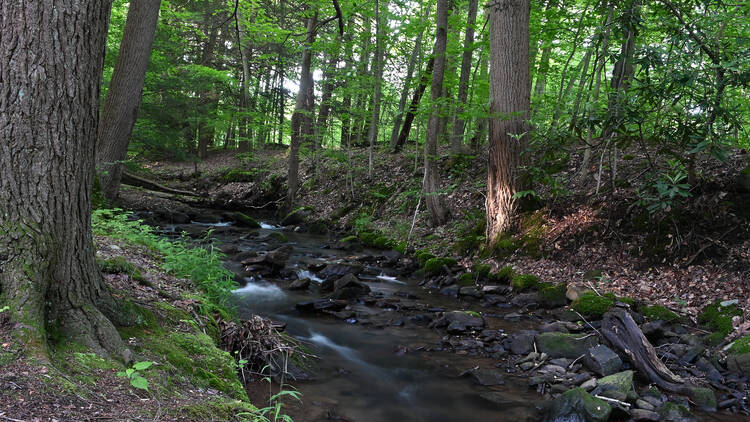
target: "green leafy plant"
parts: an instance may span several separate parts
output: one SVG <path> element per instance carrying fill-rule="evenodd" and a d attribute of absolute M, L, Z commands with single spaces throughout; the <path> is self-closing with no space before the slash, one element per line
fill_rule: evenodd
<path fill-rule="evenodd" d="M 637 204 L 646 208 L 650 214 L 654 214 L 658 212 L 669 212 L 674 208 L 676 201 L 680 198 L 686 198 L 690 196 L 690 184 L 684 183 L 687 178 L 687 174 L 682 164 L 675 160 L 668 160 L 669 169 L 657 178 L 645 189 L 639 190 L 639 199 Z"/>
<path fill-rule="evenodd" d="M 132 367 L 128 368 L 124 371 L 117 372 L 117 376 L 128 378 L 132 387 L 148 391 L 148 381 L 145 377 L 141 375 L 141 372 L 146 370 L 152 366 L 154 362 L 148 361 L 142 361 L 134 363 Z"/>
<path fill-rule="evenodd" d="M 282 382 L 280 385 L 278 393 L 273 394 L 272 388 L 272 381 L 270 376 L 267 376 L 262 379 L 269 384 L 269 405 L 263 408 L 260 408 L 254 412 L 242 412 L 236 416 L 248 416 L 259 422 L 294 422 L 290 416 L 283 413 L 283 398 L 290 397 L 301 402 L 301 393 L 295 390 L 290 386 Z M 261 372 L 271 369 L 267 365 Z"/>
<path fill-rule="evenodd" d="M 4 305 L 6 306 L 0 307 L 0 313 L 5 312 L 10 310 L 8 309 L 10 309 L 8 305 Z"/>

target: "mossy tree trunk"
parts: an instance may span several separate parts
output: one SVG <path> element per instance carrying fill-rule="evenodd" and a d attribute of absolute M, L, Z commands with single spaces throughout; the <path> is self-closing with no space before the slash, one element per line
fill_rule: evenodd
<path fill-rule="evenodd" d="M 52 328 L 64 335 L 66 339 L 80 343 L 100 354 L 127 357 L 127 351 L 110 318 L 117 317 L 116 303 L 108 291 L 95 262 L 90 219 L 101 78 L 110 2 L 91 1 L 54 0 L 50 2 L 4 2 L 0 4 L 0 71 L 0 213 L 0 302 L 9 305 L 14 337 L 23 343 L 28 354 L 45 359 L 47 352 L 47 333 Z"/>

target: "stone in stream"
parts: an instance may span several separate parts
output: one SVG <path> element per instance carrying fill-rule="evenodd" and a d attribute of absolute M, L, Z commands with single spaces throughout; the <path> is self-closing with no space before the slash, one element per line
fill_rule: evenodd
<path fill-rule="evenodd" d="M 319 271 L 317 275 L 322 279 L 336 279 L 344 276 L 348 274 L 351 274 L 355 276 L 359 275 L 364 269 L 364 267 L 360 265 L 356 264 L 348 264 L 339 263 L 335 264 L 329 264 Z"/>
<path fill-rule="evenodd" d="M 659 407 L 657 411 L 659 417 L 658 421 L 671 422 L 695 422 L 696 418 L 685 406 L 676 404 L 671 402 L 666 402 Z"/>
<path fill-rule="evenodd" d="M 343 309 L 347 306 L 347 302 L 342 300 L 322 299 L 317 300 L 301 302 L 296 304 L 295 307 L 298 311 L 305 313 L 313 313 L 327 311 L 335 312 Z"/>
<path fill-rule="evenodd" d="M 717 400 L 714 392 L 712 389 L 703 387 L 690 386 L 686 388 L 685 393 L 700 410 L 707 412 L 715 412 L 717 409 Z"/>
<path fill-rule="evenodd" d="M 594 395 L 599 395 L 622 401 L 633 400 L 637 397 L 633 389 L 633 379 L 634 371 L 629 370 L 606 376 L 598 380 L 598 385 L 594 391 Z"/>
<path fill-rule="evenodd" d="M 622 360 L 617 354 L 608 347 L 604 345 L 600 345 L 590 348 L 584 358 L 584 364 L 591 370 L 601 376 L 605 376 L 613 374 L 619 371 L 622 366 Z"/>
<path fill-rule="evenodd" d="M 642 409 L 634 409 L 630 411 L 633 421 L 659 421 L 660 415 L 652 410 Z"/>
<path fill-rule="evenodd" d="M 575 332 L 581 331 L 583 328 L 577 324 L 571 322 L 565 321 L 555 321 L 553 322 L 547 323 L 541 326 L 540 329 L 541 332 L 560 332 L 564 333 Z"/>
<path fill-rule="evenodd" d="M 750 353 L 746 353 L 727 357 L 727 366 L 730 371 L 746 376 L 750 376 Z"/>
<path fill-rule="evenodd" d="M 333 286 L 334 293 L 330 297 L 333 299 L 342 299 L 346 300 L 351 299 L 355 299 L 361 296 L 365 295 L 371 291 L 370 287 L 360 281 L 352 274 L 349 273 L 334 281 Z"/>
<path fill-rule="evenodd" d="M 484 318 L 480 315 L 478 313 L 466 311 L 452 311 L 446 313 L 432 325 L 437 328 L 451 327 L 452 332 L 458 334 L 470 330 L 478 330 L 484 328 L 486 325 Z"/>
<path fill-rule="evenodd" d="M 585 335 L 577 335 L 554 332 L 540 333 L 536 338 L 536 343 L 539 351 L 547 353 L 552 358 L 565 357 L 563 358 L 575 359 L 587 353 L 589 349 L 596 345 L 598 341 L 595 336 Z"/>
<path fill-rule="evenodd" d="M 458 297 L 459 290 L 459 286 L 453 284 L 443 288 L 440 290 L 440 294 L 443 295 L 453 297 Z"/>
<path fill-rule="evenodd" d="M 603 422 L 607 421 L 612 410 L 609 404 L 602 400 L 594 397 L 581 388 L 576 388 L 567 391 L 556 398 L 551 405 L 544 422 Z"/>
<path fill-rule="evenodd" d="M 484 295 L 484 293 L 476 288 L 477 287 L 469 286 L 464 286 L 466 287 L 461 287 L 459 290 L 459 295 L 464 296 L 468 296 L 476 298 L 482 298 Z"/>
<path fill-rule="evenodd" d="M 464 372 L 459 376 L 468 376 L 476 383 L 483 386 L 505 385 L 504 377 L 504 373 L 502 371 L 491 369 L 484 369 L 478 368 L 476 369 L 472 369 Z"/>
<path fill-rule="evenodd" d="M 293 281 L 288 287 L 289 290 L 303 290 L 308 288 L 310 284 L 310 279 L 308 278 L 301 278 L 303 279 L 298 279 Z"/>
<path fill-rule="evenodd" d="M 511 353 L 518 355 L 526 355 L 533 350 L 534 340 L 538 332 L 531 330 L 526 330 L 511 336 L 510 341 L 510 349 Z"/>
<path fill-rule="evenodd" d="M 261 256 L 252 257 L 242 261 L 242 264 L 247 266 L 254 265 L 262 265 L 271 267 L 278 270 L 284 267 L 289 258 L 293 248 L 289 245 L 284 245 Z"/>

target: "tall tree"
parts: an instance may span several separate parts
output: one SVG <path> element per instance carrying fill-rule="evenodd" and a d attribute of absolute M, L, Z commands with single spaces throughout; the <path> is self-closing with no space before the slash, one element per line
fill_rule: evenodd
<path fill-rule="evenodd" d="M 7 1 L 0 4 L 0 120 L 0 292 L 3 302 L 9 306 L 9 316 L 14 326 L 13 334 L 24 346 L 25 353 L 46 360 L 46 334 L 51 323 L 68 339 L 81 344 L 102 355 L 111 355 L 128 359 L 130 355 L 113 324 L 122 320 L 117 304 L 107 288 L 95 261 L 90 219 L 97 133 L 100 88 L 110 3 L 105 1 L 55 0 L 51 2 L 25 2 Z"/>
<path fill-rule="evenodd" d="M 119 52 L 108 92 L 101 113 L 98 132 L 97 158 L 98 176 L 102 193 L 111 203 L 117 199 L 123 169 L 122 161 L 126 159 L 129 141 L 139 110 L 145 78 L 158 19 L 161 0 L 131 0 Z"/>
<path fill-rule="evenodd" d="M 409 137 L 413 122 L 418 112 L 420 102 L 432 75 L 435 59 L 433 55 L 429 60 L 420 80 L 419 84 L 413 95 L 411 103 L 406 115 L 398 138 L 392 148 L 392 152 L 399 152 L 401 148 L 406 142 Z"/>
<path fill-rule="evenodd" d="M 520 155 L 526 146 L 528 135 L 528 127 L 527 123 L 530 101 L 529 46 L 529 26 L 530 0 L 500 0 L 493 3 L 489 10 L 491 30 L 490 41 L 490 138 L 488 176 L 488 192 L 486 201 L 487 239 L 490 245 L 494 244 L 501 235 L 511 227 L 516 205 L 516 195 L 519 185 Z"/>
<path fill-rule="evenodd" d="M 431 89 L 431 112 L 425 141 L 424 176 L 424 184 L 423 188 L 427 207 L 433 225 L 441 225 L 445 223 L 447 216 L 447 211 L 439 191 L 440 183 L 437 148 L 441 115 L 441 97 L 443 90 L 443 81 L 446 64 L 446 54 L 448 19 L 448 0 L 437 0 L 437 16 L 435 42 L 433 53 L 434 61 Z"/>
<path fill-rule="evenodd" d="M 461 153 L 465 128 L 465 121 L 462 115 L 468 98 L 469 83 L 473 53 L 474 35 L 474 27 L 476 19 L 478 6 L 478 0 L 469 0 L 468 13 L 461 67 L 461 71 L 459 83 L 458 100 L 456 114 L 456 118 L 451 139 L 451 153 L 456 154 Z"/>
<path fill-rule="evenodd" d="M 372 111 L 368 135 L 369 148 L 368 161 L 368 174 L 371 178 L 373 169 L 373 151 L 378 135 L 380 110 L 383 79 L 383 69 L 384 65 L 383 60 L 384 29 L 387 24 L 383 20 L 383 15 L 385 15 L 381 10 L 381 0 L 375 0 L 376 35 L 376 49 L 374 61 L 375 72 L 374 91 L 372 105 Z M 384 8 L 387 10 L 387 1 Z"/>

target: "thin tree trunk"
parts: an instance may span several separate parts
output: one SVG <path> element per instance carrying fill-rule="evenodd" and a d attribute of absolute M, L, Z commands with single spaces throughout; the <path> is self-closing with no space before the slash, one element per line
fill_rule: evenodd
<path fill-rule="evenodd" d="M 311 141 L 312 119 L 311 114 L 313 110 L 314 85 L 311 71 L 312 57 L 312 46 L 315 41 L 318 16 L 317 11 L 313 17 L 307 18 L 307 34 L 302 56 L 299 88 L 294 112 L 292 118 L 292 127 L 291 140 L 288 163 L 288 189 L 286 209 L 291 211 L 296 203 L 296 196 L 298 187 L 299 171 L 299 151 L 300 145 Z"/>
<path fill-rule="evenodd" d="M 122 324 L 126 315 L 110 293 L 96 264 L 91 229 L 92 188 L 94 179 L 101 79 L 109 13 L 109 1 L 56 0 L 52 6 L 46 2 L 0 2 L 0 59 L 0 158 L 0 289 L 12 330 L 11 335 L 23 345 L 23 353 L 47 362 L 47 330 L 53 328 L 64 336 L 66 342 L 80 344 L 103 356 L 109 355 L 129 360 L 130 354 L 113 324 Z"/>
<path fill-rule="evenodd" d="M 382 88 L 383 68 L 383 57 L 384 27 L 388 25 L 381 20 L 382 15 L 381 10 L 380 0 L 375 0 L 376 16 L 376 49 L 374 61 L 375 73 L 374 90 L 372 106 L 372 112 L 368 134 L 369 145 L 368 158 L 368 176 L 372 178 L 373 166 L 373 151 L 378 135 Z M 386 1 L 386 10 L 388 5 Z"/>
<path fill-rule="evenodd" d="M 348 147 L 351 141 L 351 122 L 352 114 L 351 110 L 352 100 L 352 89 L 346 86 L 344 89 L 340 113 L 341 127 L 340 140 L 340 144 L 342 148 L 346 145 Z M 350 75 L 354 66 L 353 65 L 353 39 L 351 31 L 348 31 L 345 35 L 345 60 L 346 64 L 345 71 L 345 75 Z M 350 18 L 349 23 L 350 28 L 353 22 Z"/>
<path fill-rule="evenodd" d="M 528 127 L 527 123 L 530 99 L 529 52 L 529 26 L 530 0 L 500 0 L 490 7 L 491 41 L 490 98 L 490 136 L 488 182 L 488 192 L 486 201 L 487 215 L 487 237 L 489 245 L 494 245 L 500 236 L 511 227 L 517 203 L 515 196 L 522 184 L 519 176 L 521 159 L 520 154 L 526 148 Z"/>
<path fill-rule="evenodd" d="M 207 157 L 208 147 L 213 141 L 215 130 L 213 123 L 208 121 L 208 119 L 213 119 L 218 103 L 219 96 L 213 87 L 207 91 L 199 93 L 199 100 L 201 116 L 199 116 L 198 137 L 198 157 L 202 159 Z M 218 28 L 211 26 L 208 37 L 204 46 L 201 62 L 202 66 L 210 66 L 214 58 L 214 51 L 218 37 Z M 209 26 L 211 24 L 209 19 Z"/>
<path fill-rule="evenodd" d="M 406 103 L 410 91 L 411 81 L 416 64 L 420 61 L 422 53 L 422 41 L 424 32 L 424 28 L 417 35 L 407 68 L 407 72 L 404 80 L 399 102 L 399 107 L 396 115 L 394 119 L 392 132 L 389 144 L 391 151 L 395 149 L 405 109 Z M 427 20 L 429 17 L 430 8 L 428 5 L 425 9 L 426 15 L 423 20 Z"/>
<path fill-rule="evenodd" d="M 145 78 L 158 19 L 161 0 L 131 0 L 121 44 L 109 89 L 101 113 L 97 139 L 97 166 L 101 192 L 108 201 L 113 202 L 118 198 L 122 169 L 122 161 L 126 159 L 128 146 L 133 127 L 136 121 L 140 105 Z"/>
<path fill-rule="evenodd" d="M 249 86 L 250 73 L 249 64 L 249 57 L 251 53 L 250 48 L 247 44 L 245 31 L 241 23 L 243 16 L 242 7 L 238 7 L 235 17 L 235 27 L 238 40 L 238 48 L 242 65 L 242 72 L 241 91 L 242 91 L 240 108 L 241 110 L 241 117 L 239 120 L 239 135 L 238 150 L 240 153 L 249 151 L 251 146 L 249 141 L 248 130 L 249 123 L 248 114 L 250 111 L 249 105 L 250 101 Z"/>
<path fill-rule="evenodd" d="M 462 115 L 464 111 L 468 96 L 469 83 L 473 53 L 474 33 L 474 27 L 476 20 L 478 5 L 478 0 L 470 0 L 464 44 L 464 49 L 462 57 L 458 96 L 458 103 L 456 111 L 456 116 L 451 139 L 451 153 L 460 155 L 462 146 L 465 129 L 465 121 Z"/>
<path fill-rule="evenodd" d="M 478 154 L 483 146 L 487 138 L 489 122 L 488 120 L 489 110 L 489 102 L 486 102 L 484 110 L 485 114 L 477 118 L 478 121 L 476 130 L 471 142 L 473 151 Z M 489 71 L 489 56 L 483 53 L 480 65 L 480 80 L 487 80 Z"/>
<path fill-rule="evenodd" d="M 443 87 L 443 81 L 446 64 L 446 54 L 448 19 L 448 0 L 437 0 L 437 11 L 435 44 L 433 53 L 434 63 L 431 91 L 431 113 L 426 136 L 424 165 L 425 169 L 423 190 L 426 198 L 426 205 L 433 225 L 438 226 L 445 223 L 447 216 L 447 212 L 440 193 L 440 179 L 439 175 L 437 143 L 439 134 L 440 110 L 440 103 Z"/>
<path fill-rule="evenodd" d="M 392 152 L 398 152 L 408 139 L 414 119 L 419 108 L 419 104 L 429 82 L 432 74 L 435 60 L 434 56 L 429 59 L 426 67 L 419 84 L 414 94 L 408 111 L 405 117 L 402 129 Z"/>

